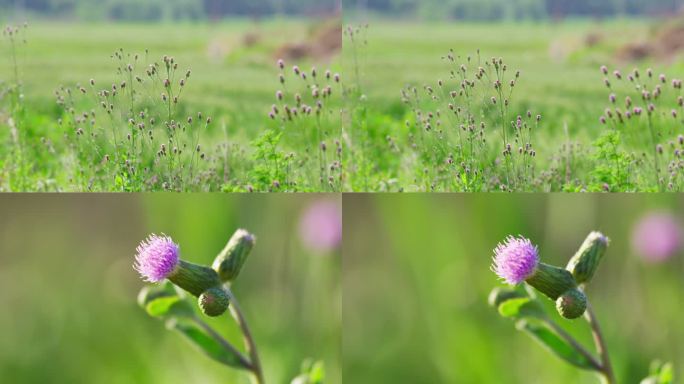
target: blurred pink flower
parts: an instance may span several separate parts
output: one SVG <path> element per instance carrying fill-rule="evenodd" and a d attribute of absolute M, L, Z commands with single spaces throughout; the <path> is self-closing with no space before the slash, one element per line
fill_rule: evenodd
<path fill-rule="evenodd" d="M 301 240 L 305 247 L 316 252 L 326 252 L 334 249 L 339 246 L 342 238 L 342 217 L 339 203 L 333 200 L 319 200 L 310 204 L 305 210 L 300 220 L 299 227 L 299 232 Z"/>
<path fill-rule="evenodd" d="M 679 223 L 674 216 L 668 213 L 660 212 L 652 212 L 641 218 L 634 228 L 632 235 L 632 246 L 635 251 L 647 261 L 654 262 L 661 262 L 667 260 L 679 251 L 682 245 L 682 230 Z"/>

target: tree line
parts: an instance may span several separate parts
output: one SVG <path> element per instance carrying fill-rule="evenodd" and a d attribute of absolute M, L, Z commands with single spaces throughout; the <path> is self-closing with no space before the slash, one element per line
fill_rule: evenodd
<path fill-rule="evenodd" d="M 11 15 L 34 14 L 45 17 L 60 18 L 130 20 L 184 20 L 218 19 L 232 16 L 257 17 L 263 17 L 275 15 L 293 15 L 314 16 L 336 12 L 340 7 L 340 0 L 0 0 L 0 15 L 5 14 Z"/>
<path fill-rule="evenodd" d="M 676 12 L 684 8 L 684 0 L 528 0 L 344 0 L 345 11 L 349 10 L 355 12 L 371 12 L 376 14 L 409 17 L 440 18 L 470 20 L 534 19 L 559 18 L 576 16 L 585 17 L 642 16 L 659 16 Z"/>

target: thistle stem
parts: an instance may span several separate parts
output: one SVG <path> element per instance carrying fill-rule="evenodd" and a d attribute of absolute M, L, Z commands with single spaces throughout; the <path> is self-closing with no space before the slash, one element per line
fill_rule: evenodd
<path fill-rule="evenodd" d="M 551 328 L 560 336 L 565 340 L 579 353 L 586 358 L 595 370 L 601 372 L 603 369 L 602 364 L 585 348 L 573 337 L 562 328 L 550 319 L 547 318 L 543 321 Z"/>
<path fill-rule="evenodd" d="M 241 365 L 248 369 L 252 369 L 252 363 L 239 351 L 231 344 L 227 341 L 210 326 L 200 318 L 196 316 L 191 319 L 196 323 L 203 329 L 222 346 L 222 347 L 238 357 Z"/>
<path fill-rule="evenodd" d="M 243 334 L 246 349 L 251 361 L 251 369 L 255 378 L 256 384 L 264 384 L 265 382 L 261 365 L 256 345 L 238 302 L 230 288 L 226 286 L 226 290 L 230 301 L 231 302 L 230 309 L 231 314 L 238 324 Z"/>
<path fill-rule="evenodd" d="M 606 344 L 595 314 L 590 303 L 587 303 L 587 308 L 585 313 L 585 317 L 592 330 L 592 334 L 597 351 L 601 361 L 601 371 L 604 377 L 606 384 L 615 384 L 616 380 L 610 360 Z"/>

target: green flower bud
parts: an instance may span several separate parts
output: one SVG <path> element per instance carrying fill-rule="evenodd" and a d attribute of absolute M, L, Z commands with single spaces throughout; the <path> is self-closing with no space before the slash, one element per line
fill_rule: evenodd
<path fill-rule="evenodd" d="M 589 282 L 593 276 L 604 254 L 609 243 L 609 239 L 601 233 L 595 231 L 590 233 L 574 256 L 570 260 L 566 269 L 571 272 L 578 284 Z"/>
<path fill-rule="evenodd" d="M 171 282 L 195 296 L 199 296 L 200 295 L 209 288 L 218 287 L 222 284 L 216 271 L 208 267 L 179 260 L 178 264 L 174 269 L 167 277 Z"/>
<path fill-rule="evenodd" d="M 508 300 L 513 299 L 527 297 L 526 294 L 515 289 L 496 287 L 491 292 L 488 298 L 489 305 L 495 308 L 498 308 L 500 304 Z"/>
<path fill-rule="evenodd" d="M 587 307 L 587 299 L 584 293 L 577 289 L 570 289 L 559 296 L 556 302 L 556 307 L 560 315 L 568 319 L 574 319 L 583 315 Z"/>
<path fill-rule="evenodd" d="M 569 290 L 577 287 L 575 280 L 570 272 L 565 269 L 543 263 L 540 262 L 532 275 L 528 278 L 525 281 L 539 291 L 553 300 L 556 300 L 560 295 Z"/>
<path fill-rule="evenodd" d="M 200 308 L 205 315 L 213 317 L 221 315 L 228 309 L 230 301 L 227 293 L 222 287 L 215 287 L 207 290 L 200 295 L 198 299 L 198 304 Z"/>
<path fill-rule="evenodd" d="M 238 229 L 230 239 L 224 248 L 214 261 L 212 267 L 218 274 L 222 282 L 228 282 L 232 281 L 238 276 L 241 269 L 255 243 L 255 236 L 243 229 Z"/>

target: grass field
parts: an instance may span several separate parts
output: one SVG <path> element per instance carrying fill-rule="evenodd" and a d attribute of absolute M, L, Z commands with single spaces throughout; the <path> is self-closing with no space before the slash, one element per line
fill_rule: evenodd
<path fill-rule="evenodd" d="M 279 175 L 274 171 L 267 185 L 258 185 L 260 176 L 251 171 L 258 165 L 251 142 L 269 130 L 279 131 L 279 124 L 270 120 L 267 115 L 275 102 L 275 92 L 281 86 L 278 81 L 277 54 L 286 44 L 310 43 L 321 23 L 302 19 L 282 19 L 257 22 L 237 19 L 214 24 L 85 24 L 36 21 L 25 32 L 27 43 L 17 42 L 16 54 L 20 81 L 23 85 L 21 104 L 21 118 L 14 118 L 15 122 L 21 123 L 18 147 L 24 147 L 24 158 L 19 160 L 21 149 L 13 148 L 9 129 L 2 129 L 2 158 L 5 170 L 0 178 L 0 188 L 18 190 L 48 189 L 73 190 L 94 189 L 98 190 L 157 189 L 212 190 L 247 190 L 249 185 L 258 190 L 269 189 Z M 173 57 L 178 65 L 177 80 L 190 68 L 192 73 L 171 119 L 185 122 L 186 116 L 195 116 L 198 112 L 213 119 L 208 127 L 201 127 L 199 144 L 205 149 L 209 164 L 204 168 L 209 172 L 221 173 L 220 177 L 186 180 L 179 186 L 146 185 L 142 180 L 127 186 L 116 185 L 113 180 L 127 172 L 121 169 L 102 172 L 91 171 L 85 177 L 96 180 L 85 187 L 74 180 L 75 164 L 63 167 L 70 157 L 70 141 L 74 134 L 56 124 L 59 118 L 65 119 L 64 110 L 56 105 L 55 91 L 61 86 L 72 87 L 73 93 L 79 93 L 76 84 L 87 87 L 90 79 L 95 79 L 94 92 L 119 83 L 123 77 L 116 72 L 119 64 L 111 55 L 122 48 L 125 54 L 140 54 L 140 60 L 133 71 L 148 80 L 143 73 L 148 63 L 161 61 L 162 55 Z M 13 65 L 11 44 L 5 35 L 1 46 L 0 79 L 6 84 L 4 117 L 19 113 L 12 106 Z M 289 68 L 297 64 L 307 71 L 315 65 L 322 75 L 324 70 L 339 71 L 335 56 L 306 58 L 286 62 Z M 305 152 L 318 146 L 318 142 L 308 143 L 303 135 L 287 134 L 282 139 L 282 151 Z M 123 106 L 116 122 L 120 138 L 126 136 L 129 109 Z M 136 93 L 136 112 L 146 110 L 153 116 L 155 104 L 162 104 L 161 100 L 139 100 Z M 98 109 L 99 102 L 76 99 L 76 111 Z M 46 149 L 41 143 L 42 138 L 52 141 L 54 153 L 37 159 L 36 155 Z M 291 92 L 307 92 L 308 86 L 301 82 L 289 85 Z M 154 160 L 140 159 L 141 166 L 154 167 Z M 99 162 L 103 159 L 101 152 L 98 158 L 86 159 Z M 124 57 L 125 64 L 134 61 L 129 57 Z M 311 188 L 302 181 L 300 189 Z M 7 119 L 3 118 L 3 126 L 8 128 Z M 104 132 L 102 139 L 112 141 Z M 296 189 L 283 185 L 284 190 Z M 92 169 L 92 163 L 82 165 Z M 212 156 L 214 149 L 221 152 Z M 122 89 L 122 96 L 128 97 Z"/>
<path fill-rule="evenodd" d="M 412 382 L 454 383 L 599 383 L 593 374 L 570 366 L 514 327 L 514 322 L 501 316 L 486 302 L 491 289 L 504 285 L 490 268 L 495 246 L 509 235 L 524 235 L 538 245 L 541 259 L 549 264 L 564 266 L 590 231 L 599 230 L 610 238 L 610 245 L 587 291 L 602 327 L 619 383 L 637 383 L 647 375 L 652 359 L 674 363 L 676 383 L 684 369 L 684 333 L 680 325 L 680 308 L 684 301 L 682 274 L 684 266 L 681 250 L 665 262 L 655 263 L 641 257 L 632 245 L 633 228 L 644 215 L 653 211 L 668 212 L 678 218 L 682 218 L 682 199 L 674 195 L 607 195 L 531 194 L 499 195 L 468 194 L 410 195 L 348 195 L 344 201 L 344 224 L 345 242 L 343 271 L 344 311 L 343 373 L 345 380 L 379 383 Z M 555 313 L 552 301 L 544 298 L 543 302 L 557 322 L 593 351 L 591 335 L 583 319 L 567 320 Z"/>
<path fill-rule="evenodd" d="M 618 93 L 617 109 L 630 86 L 618 83 L 609 73 L 614 89 L 606 89 L 600 67 L 605 64 L 611 71 L 618 69 L 626 75 L 634 68 L 653 68 L 654 74 L 667 73 L 668 82 L 682 72 L 683 64 L 677 57 L 668 61 L 644 60 L 635 63 L 617 59 L 617 52 L 627 44 L 651 40 L 654 28 L 664 22 L 637 19 L 597 21 L 582 20 L 538 23 L 483 23 L 452 22 L 420 23 L 408 21 L 370 20 L 367 29 L 361 28 L 355 43 L 345 37 L 344 61 L 346 77 L 355 77 L 350 68 L 359 68 L 360 84 L 368 113 L 363 123 L 369 127 L 367 150 L 371 164 L 383 164 L 376 169 L 381 175 L 373 187 L 381 183 L 408 190 L 497 190 L 498 183 L 471 185 L 450 182 L 463 173 L 458 167 L 440 167 L 450 153 L 459 157 L 457 144 L 449 140 L 449 131 L 454 136 L 459 127 L 446 117 L 432 119 L 443 122 L 444 133 L 434 140 L 447 142 L 448 149 L 440 149 L 440 144 L 428 144 L 426 149 L 412 149 L 409 135 L 420 136 L 419 124 L 410 107 L 403 103 L 400 91 L 407 85 L 416 86 L 420 97 L 426 84 L 439 94 L 438 79 L 445 82 L 444 90 L 459 90 L 459 81 L 450 80 L 449 70 L 456 69 L 470 55 L 472 59 L 466 78 L 474 79 L 473 70 L 493 58 L 502 58 L 509 69 L 503 77 L 504 89 L 517 69 L 520 73 L 504 121 L 505 125 L 528 112 L 541 115 L 540 127 L 533 132 L 536 174 L 516 187 L 514 182 L 503 183 L 516 190 L 658 190 L 658 185 L 652 169 L 637 169 L 642 153 L 652 156 L 651 139 L 641 134 L 648 131 L 642 121 L 629 128 L 619 128 L 621 145 L 617 151 L 603 157 L 618 158 L 634 170 L 634 179 L 628 180 L 593 171 L 603 166 L 602 160 L 594 159 L 598 151 L 592 143 L 612 130 L 609 125 L 599 124 L 599 118 L 610 105 L 608 97 L 611 92 Z M 470 98 L 479 108 L 466 108 L 460 95 L 454 103 L 472 112 L 477 126 L 482 120 L 496 131 L 487 130 L 485 135 L 496 148 L 480 155 L 488 166 L 500 160 L 499 116 L 491 116 L 487 94 L 494 79 L 487 79 L 482 92 Z M 656 114 L 661 115 L 659 139 L 665 147 L 673 137 L 669 131 L 681 132 L 681 123 L 668 118 L 671 109 L 676 109 L 676 90 L 662 97 Z M 558 181 L 554 175 L 566 164 L 559 164 L 567 156 L 560 148 L 573 142 L 577 162 Z M 417 104 L 423 113 L 441 111 L 444 116 L 448 113 L 446 96 L 433 104 L 426 95 Z M 443 59 L 451 48 L 455 57 L 454 65 Z M 492 178 L 502 178 L 498 170 L 488 170 L 481 167 Z M 476 64 L 478 49 L 481 54 L 481 62 Z M 410 129 L 404 126 L 406 120 L 411 123 Z M 677 179 L 674 189 L 682 187 Z M 509 136 L 516 130 L 508 127 Z"/>
<path fill-rule="evenodd" d="M 316 59 L 287 60 L 281 70 L 275 63 L 285 45 L 313 40 L 322 26 L 312 21 L 287 19 L 261 21 L 231 20 L 215 24 L 160 25 L 32 23 L 26 31 L 28 43 L 15 50 L 5 36 L 0 74 L 5 82 L 0 94 L 2 133 L 0 187 L 4 190 L 51 190 L 332 191 L 678 191 L 684 187 L 681 87 L 674 86 L 684 66 L 675 51 L 667 59 L 632 61 L 617 58 L 627 44 L 650 42 L 667 27 L 677 30 L 679 23 L 636 19 L 598 21 L 578 20 L 536 23 L 430 23 L 378 20 L 343 37 L 343 53 Z M 116 101 L 110 100 L 111 84 L 133 80 L 125 66 L 140 54 L 130 73 L 144 77 L 141 89 L 119 89 Z M 165 75 L 162 55 L 173 57 L 178 73 Z M 160 63 L 161 71 L 145 77 L 147 63 Z M 177 83 L 188 68 L 193 72 L 183 87 Z M 463 80 L 471 82 L 465 95 L 457 95 Z M 16 52 L 19 82 L 12 79 Z M 634 68 L 640 68 L 641 77 L 630 83 Z M 175 96 L 183 88 L 178 105 L 167 93 Z M 310 75 L 312 66 L 317 67 L 317 79 Z M 332 78 L 336 72 L 342 74 L 340 83 Z M 110 57 L 119 51 L 120 61 Z M 163 84 L 168 75 L 175 81 Z M 331 78 L 323 78 L 328 67 Z M 278 83 L 281 72 L 286 83 Z M 619 70 L 621 81 L 612 73 Z"/>

